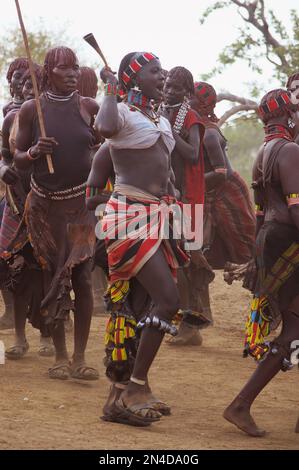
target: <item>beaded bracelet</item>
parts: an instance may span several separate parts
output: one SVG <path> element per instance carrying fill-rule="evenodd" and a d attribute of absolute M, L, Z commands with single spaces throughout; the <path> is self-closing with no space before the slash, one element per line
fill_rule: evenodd
<path fill-rule="evenodd" d="M 96 187 L 92 187 L 88 186 L 86 189 L 86 197 L 89 198 L 94 197 L 98 195 L 104 190 Z"/>
<path fill-rule="evenodd" d="M 117 94 L 117 84 L 111 83 L 109 82 L 104 85 L 104 95 L 107 96 L 111 96 L 109 95 L 116 96 Z"/>

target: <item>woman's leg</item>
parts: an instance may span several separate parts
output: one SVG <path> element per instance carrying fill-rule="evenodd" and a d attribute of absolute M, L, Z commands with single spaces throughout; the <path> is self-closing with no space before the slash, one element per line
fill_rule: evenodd
<path fill-rule="evenodd" d="M 170 323 L 179 308 L 179 295 L 177 287 L 163 253 L 160 248 L 154 256 L 150 259 L 136 276 L 141 285 L 145 288 L 152 300 L 154 305 L 151 315 Z M 148 372 L 159 349 L 165 333 L 152 326 L 143 328 L 132 377 L 141 383 L 140 384 L 130 381 L 127 387 L 121 396 L 123 401 L 127 407 L 138 404 L 147 403 L 152 397 L 151 393 L 146 385 Z"/>
<path fill-rule="evenodd" d="M 28 303 L 24 300 L 23 296 L 14 293 L 13 296 L 14 305 L 15 327 L 15 345 L 12 347 L 6 350 L 6 357 L 9 359 L 19 359 L 25 355 L 29 348 L 26 338 L 25 331 L 26 322 L 28 311 Z"/>
<path fill-rule="evenodd" d="M 287 309 L 282 315 L 283 327 L 280 335 L 275 339 L 269 352 L 265 359 L 260 363 L 255 371 L 246 384 L 237 396 L 224 412 L 224 418 L 231 422 L 248 434 L 257 437 L 263 436 L 265 432 L 259 429 L 251 416 L 250 411 L 251 406 L 256 398 L 264 388 L 280 370 L 284 359 L 288 359 L 290 348 L 292 341 L 299 339 L 299 314 Z M 293 301 L 291 307 L 297 311 L 296 304 L 299 306 L 299 297 L 296 297 L 295 302 Z"/>
<path fill-rule="evenodd" d="M 0 330 L 3 329 L 7 329 L 14 328 L 14 315 L 13 298 L 13 294 L 9 291 L 6 289 L 1 289 L 1 292 L 5 308 L 4 313 L 0 318 Z"/>

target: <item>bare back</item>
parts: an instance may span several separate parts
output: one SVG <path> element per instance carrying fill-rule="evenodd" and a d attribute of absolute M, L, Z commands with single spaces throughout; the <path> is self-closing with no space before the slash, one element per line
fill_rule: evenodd
<path fill-rule="evenodd" d="M 281 223 L 294 225 L 294 223 L 286 202 L 286 195 L 289 193 L 297 192 L 299 174 L 297 166 L 292 164 L 292 156 L 294 152 L 296 144 L 288 142 L 282 142 L 281 139 L 274 139 L 261 149 L 259 153 L 255 164 L 254 177 L 262 178 L 263 172 L 265 172 L 267 166 L 268 176 L 269 180 L 265 182 L 263 190 L 265 217 L 265 222 L 274 221 Z M 269 171 L 270 166 L 269 162 L 272 157 L 273 161 L 272 167 Z M 299 159 L 299 151 L 297 156 Z"/>

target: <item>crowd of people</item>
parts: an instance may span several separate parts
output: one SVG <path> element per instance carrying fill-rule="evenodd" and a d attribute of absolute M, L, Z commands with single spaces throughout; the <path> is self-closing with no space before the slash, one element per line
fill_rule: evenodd
<path fill-rule="evenodd" d="M 224 412 L 224 417 L 249 435 L 259 437 L 266 433 L 255 424 L 249 409 L 260 392 L 279 371 L 291 368 L 292 341 L 299 339 L 299 195 L 299 140 L 299 109 L 296 98 L 299 88 L 299 73 L 289 78 L 286 88 L 272 90 L 262 98 L 258 112 L 265 127 L 265 138 L 256 158 L 253 170 L 254 205 L 247 184 L 232 167 L 227 155 L 227 141 L 220 129 L 215 111 L 217 96 L 215 89 L 207 82 L 195 82 L 191 72 L 180 65 L 168 71 L 163 69 L 157 56 L 148 52 L 131 52 L 122 59 L 117 75 L 107 67 L 102 68 L 103 95 L 99 104 L 97 100 L 98 81 L 96 72 L 88 67 L 80 67 L 75 52 L 66 47 L 56 47 L 47 52 L 43 65 L 33 64 L 40 95 L 35 96 L 27 58 L 16 58 L 6 74 L 12 99 L 3 109 L 0 177 L 6 187 L 1 204 L 2 219 L 0 233 L 0 279 L 5 312 L 0 321 L 0 329 L 15 327 L 15 343 L 5 351 L 8 360 L 22 359 L 29 349 L 26 333 L 26 319 L 40 331 L 40 355 L 56 357 L 48 373 L 51 379 L 98 380 L 98 371 L 87 363 L 85 355 L 93 310 L 92 270 L 100 267 L 107 280 L 104 301 L 108 319 L 104 341 L 106 374 L 111 383 L 109 395 L 103 409 L 103 420 L 138 426 L 147 426 L 172 413 L 170 406 L 156 397 L 149 384 L 148 373 L 166 334 L 169 346 L 201 346 L 203 329 L 214 325 L 209 298 L 209 285 L 214 279 L 216 269 L 224 269 L 230 280 L 242 277 L 253 296 L 247 323 L 244 354 L 252 356 L 258 363 L 256 371 Z M 71 358 L 67 350 L 65 333 L 70 313 L 74 313 L 74 351 Z M 41 132 L 36 99 L 40 102 L 47 137 Z M 282 323 L 279 337 L 268 343 L 267 336 Z M 181 235 L 177 236 L 177 214 L 183 214 Z M 199 232 L 202 243 L 193 243 Z M 187 234 L 184 230 L 185 224 L 191 225 Z"/>

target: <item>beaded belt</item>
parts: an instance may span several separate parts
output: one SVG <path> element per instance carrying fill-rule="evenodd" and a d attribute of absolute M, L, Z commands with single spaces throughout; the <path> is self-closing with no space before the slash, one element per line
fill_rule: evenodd
<path fill-rule="evenodd" d="M 81 184 L 81 185 L 64 190 L 60 191 L 51 192 L 44 189 L 38 186 L 32 175 L 31 178 L 31 188 L 34 193 L 43 198 L 53 200 L 59 201 L 66 200 L 78 197 L 85 195 L 86 187 L 86 183 Z"/>

